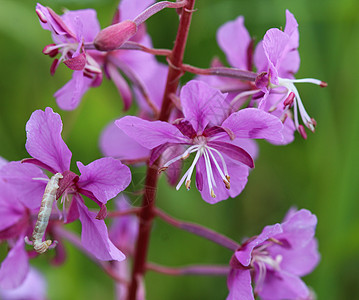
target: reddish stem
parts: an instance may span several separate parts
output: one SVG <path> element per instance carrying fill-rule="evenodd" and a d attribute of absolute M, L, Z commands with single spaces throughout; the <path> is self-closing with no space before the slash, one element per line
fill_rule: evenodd
<path fill-rule="evenodd" d="M 258 74 L 255 73 L 250 71 L 237 69 L 236 68 L 218 67 L 213 67 L 205 69 L 200 68 L 196 67 L 186 64 L 182 64 L 181 67 L 182 70 L 188 72 L 201 75 L 211 75 L 227 77 L 237 78 L 241 80 L 250 81 L 255 81 L 258 75 Z"/>
<path fill-rule="evenodd" d="M 211 241 L 216 243 L 233 251 L 236 251 L 240 246 L 240 244 L 225 236 L 217 232 L 203 226 L 194 223 L 181 221 L 176 219 L 160 210 L 161 209 L 156 208 L 156 212 L 157 216 L 173 226 L 183 230 L 187 231 Z"/>
<path fill-rule="evenodd" d="M 135 250 L 133 265 L 132 275 L 128 293 L 128 300 L 136 300 L 136 297 L 139 284 L 139 280 L 143 277 L 146 270 L 146 265 L 152 222 L 155 215 L 155 199 L 158 175 L 158 161 L 148 167 L 146 176 L 145 189 L 142 205 L 142 209 L 139 218 L 139 232 Z M 169 68 L 165 90 L 159 119 L 163 121 L 167 121 L 169 117 L 171 109 L 171 94 L 176 92 L 182 72 L 178 67 L 182 64 L 184 52 L 194 6 L 195 0 L 189 0 L 186 5 L 182 10 L 182 13 L 174 47 L 170 56 L 171 64 Z"/>

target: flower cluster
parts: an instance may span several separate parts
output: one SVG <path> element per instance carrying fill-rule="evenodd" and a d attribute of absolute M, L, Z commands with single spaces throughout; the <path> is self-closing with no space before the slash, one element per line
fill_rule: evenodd
<path fill-rule="evenodd" d="M 57 104 L 63 110 L 75 110 L 88 89 L 101 85 L 103 74 L 115 83 L 123 102 L 124 111 L 128 110 L 135 98 L 139 114 L 122 116 L 105 128 L 100 139 L 100 147 L 104 156 L 86 165 L 77 161 L 77 173 L 71 164 L 72 153 L 61 136 L 63 125 L 60 115 L 48 107 L 33 112 L 26 125 L 26 151 L 32 157 L 10 162 L 0 158 L 0 240 L 6 242 L 10 249 L 0 268 L 0 296 L 26 298 L 33 281 L 34 293 L 38 299 L 43 299 L 46 284 L 37 271 L 30 267 L 28 260 L 54 248 L 53 262 L 59 264 L 66 260 L 63 240 L 67 239 L 102 267 L 116 282 L 116 290 L 119 297 L 129 299 L 145 299 L 144 276 L 146 268 L 169 274 L 228 274 L 229 300 L 251 300 L 258 296 L 265 300 L 294 299 L 308 299 L 310 291 L 300 277 L 310 273 L 319 262 L 317 242 L 314 236 L 317 218 L 307 210 L 290 210 L 282 223 L 264 227 L 261 234 L 247 240 L 241 245 L 205 227 L 176 220 L 155 208 L 155 193 L 159 174 L 165 173 L 170 184 L 178 190 L 184 185 L 189 191 L 194 182 L 203 200 L 211 204 L 238 196 L 244 189 L 258 153 L 257 139 L 265 140 L 273 144 L 282 145 L 293 141 L 295 129 L 306 139 L 305 127 L 299 123 L 299 113 L 304 125 L 313 132 L 316 123 L 306 111 L 294 83 L 309 82 L 325 87 L 325 82 L 314 79 L 293 79 L 299 67 L 299 37 L 297 20 L 286 10 L 286 24 L 283 31 L 275 28 L 269 30 L 255 48 L 241 16 L 218 29 L 217 40 L 231 67 L 227 69 L 219 60 L 214 60 L 210 68 L 202 69 L 183 64 L 183 53 L 195 1 L 122 0 L 115 13 L 112 24 L 102 30 L 93 9 L 68 11 L 59 16 L 50 8 L 37 3 L 36 10 L 41 26 L 51 32 L 54 43 L 46 46 L 42 52 L 55 59 L 50 69 L 52 76 L 62 62 L 73 71 L 72 79 L 54 94 Z M 157 216 L 177 227 L 206 238 L 234 251 L 229 268 L 195 267 L 173 270 L 146 262 L 152 219 Z M 154 49 L 144 22 L 163 8 L 175 8 L 181 18 L 178 33 L 173 50 Z M 146 164 L 148 168 L 142 206 L 136 209 L 122 192 L 131 184 L 131 170 L 126 164 L 136 166 Z M 66 229 L 66 225 L 79 220 L 81 224 L 81 239 Z M 186 71 L 193 72 L 197 77 L 180 86 L 179 79 Z M 108 212 L 105 204 L 115 196 L 116 209 Z M 154 55 L 167 56 L 168 66 L 158 62 Z M 116 218 L 108 231 L 104 218 Z M 125 258 L 133 258 L 132 274 Z M 91 202 L 99 207 L 92 210 Z"/>

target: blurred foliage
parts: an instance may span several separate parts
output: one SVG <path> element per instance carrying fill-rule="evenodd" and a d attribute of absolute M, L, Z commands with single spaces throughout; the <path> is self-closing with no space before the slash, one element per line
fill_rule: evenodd
<path fill-rule="evenodd" d="M 197 0 L 184 62 L 205 68 L 214 56 L 226 59 L 215 42 L 216 30 L 227 21 L 235 19 L 239 15 L 245 15 L 245 25 L 258 42 L 269 28 L 284 26 L 286 7 L 294 14 L 300 26 L 300 42 L 301 66 L 297 78 L 314 77 L 327 81 L 330 85 L 325 90 L 311 85 L 298 85 L 303 100 L 311 116 L 316 118 L 318 126 L 315 134 L 310 134 L 305 142 L 299 137 L 290 145 L 280 148 L 260 141 L 260 154 L 245 190 L 238 198 L 227 200 L 212 206 L 201 200 L 195 188 L 188 192 L 182 189 L 178 192 L 166 185 L 165 177 L 161 178 L 158 193 L 158 206 L 179 218 L 204 224 L 239 241 L 244 237 L 258 234 L 265 225 L 280 222 L 287 210 L 292 206 L 309 209 L 318 216 L 317 234 L 322 258 L 320 265 L 305 281 L 314 289 L 320 299 L 354 299 L 359 293 L 357 282 L 359 262 L 358 173 L 359 95 L 358 75 L 359 63 L 359 2 L 355 0 L 286 1 L 282 0 Z M 64 126 L 64 137 L 73 154 L 73 163 L 78 160 L 86 164 L 100 157 L 97 138 L 107 123 L 123 114 L 121 101 L 113 84 L 105 79 L 101 87 L 88 91 L 77 111 L 63 112 L 57 107 L 52 94 L 70 78 L 71 72 L 63 64 L 53 78 L 49 75 L 50 59 L 41 53 L 42 48 L 51 42 L 50 33 L 41 29 L 34 9 L 37 2 L 30 0 L 0 0 L 0 63 L 1 67 L 0 94 L 0 155 L 9 160 L 19 160 L 28 156 L 25 149 L 25 124 L 34 110 L 50 106 L 62 115 Z M 66 264 L 59 267 L 50 266 L 45 255 L 32 261 L 47 275 L 49 299 L 113 299 L 113 284 L 99 268 L 67 243 L 68 257 Z M 151 261 L 174 266 L 193 263 L 228 263 L 231 252 L 202 239 L 173 228 L 157 220 L 154 225 L 149 256 Z M 227 294 L 226 279 L 218 277 L 170 277 L 149 272 L 146 281 L 148 299 L 224 299 Z M 178 20 L 174 11 L 166 9 L 146 22 L 155 47 L 171 47 L 174 41 Z M 63 7 L 73 9 L 96 8 L 102 28 L 109 24 L 117 4 L 114 0 L 54 0 L 41 2 L 59 13 Z M 133 190 L 141 186 L 144 176 L 144 168 L 133 169 Z M 133 202 L 139 205 L 141 197 L 131 195 Z"/>

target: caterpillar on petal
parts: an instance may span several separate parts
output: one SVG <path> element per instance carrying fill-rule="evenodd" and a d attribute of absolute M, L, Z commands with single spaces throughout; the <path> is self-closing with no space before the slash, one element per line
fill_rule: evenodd
<path fill-rule="evenodd" d="M 57 173 L 52 176 L 46 186 L 42 200 L 41 205 L 36 223 L 34 229 L 32 236 L 32 243 L 34 247 L 34 250 L 40 254 L 45 253 L 52 243 L 51 239 L 43 242 L 42 239 L 45 233 L 48 224 L 52 209 L 53 204 L 56 199 L 56 194 L 59 187 L 59 180 L 64 177 L 61 173 Z"/>

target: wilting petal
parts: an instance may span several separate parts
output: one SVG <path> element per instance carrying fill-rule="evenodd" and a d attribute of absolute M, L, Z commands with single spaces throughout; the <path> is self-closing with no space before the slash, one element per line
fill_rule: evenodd
<path fill-rule="evenodd" d="M 20 300 L 24 299 L 29 300 L 46 300 L 46 282 L 44 278 L 40 272 L 31 267 L 24 281 L 20 286 L 14 289 L 4 289 L 0 290 L 0 298 L 3 300 Z"/>
<path fill-rule="evenodd" d="M 30 155 L 51 167 L 58 172 L 62 172 L 69 169 L 72 154 L 71 152 L 61 137 L 62 127 L 62 123 L 60 115 L 54 112 L 51 108 L 47 107 L 44 111 L 38 110 L 33 113 L 26 125 L 27 138 L 26 147 L 27 150 Z"/>
<path fill-rule="evenodd" d="M 0 268 L 0 289 L 13 289 L 18 287 L 22 284 L 25 279 L 27 275 L 29 270 L 28 257 L 26 250 L 25 252 L 25 247 L 24 236 L 20 236 L 13 248 L 9 252 L 6 258 L 2 262 Z"/>
<path fill-rule="evenodd" d="M 283 140 L 283 136 L 282 132 L 283 126 L 281 122 L 277 117 L 273 116 L 268 113 L 258 109 L 254 108 L 246 108 L 248 109 L 243 109 L 235 113 L 233 113 L 223 122 L 222 127 L 226 127 L 230 129 L 235 134 L 236 138 L 266 139 L 268 139 L 279 142 Z"/>
<path fill-rule="evenodd" d="M 281 226 L 280 224 L 276 224 L 274 225 L 266 226 L 261 233 L 261 234 L 254 239 L 243 245 L 242 245 L 240 249 L 235 252 L 235 255 L 239 262 L 244 266 L 249 266 L 252 256 L 252 252 L 254 248 L 275 235 L 279 234 L 283 231 Z"/>
<path fill-rule="evenodd" d="M 92 83 L 92 79 L 85 76 L 82 71 L 74 71 L 73 74 L 72 79 L 69 81 L 60 89 L 54 94 L 54 96 L 59 107 L 64 110 L 72 110 L 76 108 L 79 104 L 83 96 L 87 91 L 90 87 Z"/>
<path fill-rule="evenodd" d="M 97 258 L 104 261 L 114 260 L 121 261 L 125 259 L 125 255 L 118 249 L 114 245 L 110 240 L 108 234 L 107 228 L 105 222 L 102 220 L 96 220 L 96 213 L 89 212 L 86 206 L 81 201 L 77 201 L 82 227 L 81 240 L 84 247 Z"/>
<path fill-rule="evenodd" d="M 228 277 L 227 281 L 227 285 L 229 290 L 229 294 L 226 299 L 229 300 L 254 300 L 253 289 L 252 291 L 250 269 L 232 269 Z"/>
<path fill-rule="evenodd" d="M 148 149 L 142 146 L 123 132 L 120 128 L 116 126 L 114 122 L 111 122 L 104 130 L 101 135 L 100 140 L 100 147 L 102 152 L 105 156 L 109 156 L 123 160 L 135 160 L 144 158 L 149 156 L 150 152 Z"/>
<path fill-rule="evenodd" d="M 166 122 L 158 121 L 150 121 L 144 120 L 140 118 L 132 116 L 127 116 L 115 121 L 115 124 L 126 134 L 131 138 L 137 141 L 139 144 L 148 149 L 152 149 L 158 146 L 167 142 L 172 143 L 182 143 L 187 141 L 187 140 L 176 127 Z"/>
<path fill-rule="evenodd" d="M 131 173 L 128 167 L 122 164 L 120 161 L 110 157 L 107 157 L 96 160 L 85 166 L 81 162 L 77 162 L 77 165 L 81 173 L 80 179 L 78 185 L 81 189 L 90 190 L 100 202 L 105 203 L 110 199 L 114 197 L 128 186 L 131 181 Z"/>
<path fill-rule="evenodd" d="M 223 94 L 218 90 L 209 86 L 209 85 L 202 81 L 192 80 L 185 85 L 181 90 L 180 97 L 184 116 L 189 121 L 190 121 L 195 131 L 201 133 L 208 124 L 215 125 L 220 125 L 228 111 L 228 107 L 224 105 L 226 94 Z"/>
<path fill-rule="evenodd" d="M 250 35 L 244 25 L 244 16 L 239 16 L 236 20 L 228 22 L 221 26 L 217 32 L 217 40 L 219 45 L 223 51 L 226 55 L 227 59 L 231 66 L 244 70 L 250 70 L 249 62 L 248 57 L 249 53 L 248 49 L 250 45 L 251 41 Z"/>
<path fill-rule="evenodd" d="M 4 166 L 1 170 L 0 174 L 16 191 L 17 197 L 22 204 L 27 207 L 31 209 L 37 209 L 40 207 L 42 198 L 48 178 L 41 170 L 41 169 L 33 165 L 29 164 L 23 164 L 20 162 L 10 162 Z M 36 180 L 40 178 L 45 180 Z"/>

